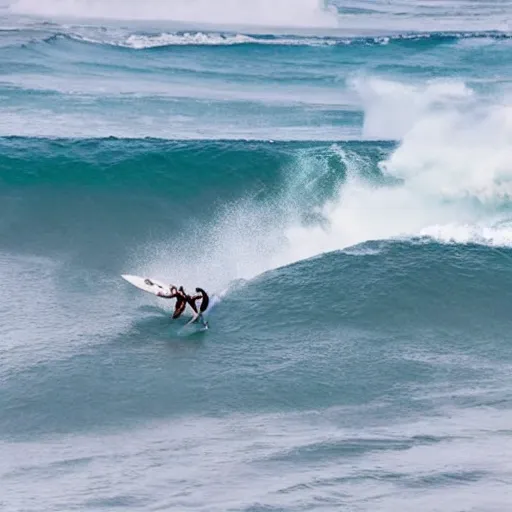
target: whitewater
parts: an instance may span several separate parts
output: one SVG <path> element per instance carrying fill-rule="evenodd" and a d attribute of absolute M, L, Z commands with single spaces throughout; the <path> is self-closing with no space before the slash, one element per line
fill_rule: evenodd
<path fill-rule="evenodd" d="M 500 512 L 509 508 L 512 479 L 510 377 L 512 366 L 512 2 L 508 0 L 172 0 L 111 0 L 0 0 L 0 477 L 0 508 L 8 512 L 73 510 L 350 511 Z M 211 313 L 209 331 L 185 327 L 191 313 L 172 321 L 173 304 L 137 290 L 120 278 L 124 273 L 148 276 L 192 290 L 197 286 L 224 297 Z"/>

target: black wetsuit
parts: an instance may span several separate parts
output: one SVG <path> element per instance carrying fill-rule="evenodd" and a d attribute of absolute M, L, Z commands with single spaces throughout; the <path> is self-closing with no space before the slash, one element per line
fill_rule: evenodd
<path fill-rule="evenodd" d="M 176 294 L 176 300 L 175 309 L 172 318 L 175 319 L 179 318 L 185 309 L 187 302 L 184 297 L 180 294 Z"/>
<path fill-rule="evenodd" d="M 199 311 L 202 313 L 208 308 L 209 302 L 209 297 L 207 293 L 201 288 L 196 288 L 196 292 L 200 293 L 202 298 L 202 300 Z"/>
<path fill-rule="evenodd" d="M 187 294 L 183 288 L 184 287 L 180 287 L 178 291 L 179 300 L 184 302 L 180 313 L 180 316 L 186 306 L 188 303 L 195 313 L 197 313 L 197 306 L 196 308 L 195 302 L 191 296 Z M 181 307 L 181 302 L 180 305 Z"/>

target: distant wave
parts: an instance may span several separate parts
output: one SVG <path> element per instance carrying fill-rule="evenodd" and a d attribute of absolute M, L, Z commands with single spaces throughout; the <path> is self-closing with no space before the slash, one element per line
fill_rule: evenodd
<path fill-rule="evenodd" d="M 313 38 L 262 36 L 258 36 L 242 34 L 233 34 L 198 32 L 178 32 L 176 33 L 164 33 L 148 35 L 142 34 L 131 34 L 121 38 L 97 38 L 93 36 L 81 35 L 69 35 L 70 38 L 95 44 L 105 44 L 136 49 L 144 49 L 157 47 L 176 46 L 224 46 L 254 44 L 271 45 L 294 46 L 331 46 L 336 45 L 338 41 L 326 38 Z"/>
<path fill-rule="evenodd" d="M 485 31 L 481 32 L 407 32 L 392 34 L 360 37 L 306 36 L 287 34 L 266 34 L 213 31 L 185 31 L 148 33 L 102 27 L 73 26 L 52 26 L 47 25 L 39 27 L 0 28 L 0 45 L 4 47 L 56 41 L 66 39 L 93 44 L 113 46 L 140 50 L 165 47 L 186 46 L 221 46 L 266 45 L 305 47 L 362 46 L 384 46 L 392 44 L 447 44 L 467 40 L 501 41 L 512 39 L 512 32 Z"/>
<path fill-rule="evenodd" d="M 333 37 L 304 37 L 288 35 L 279 36 L 275 35 L 260 35 L 237 33 L 207 32 L 195 32 L 191 31 L 170 33 L 165 32 L 157 34 L 141 34 L 111 35 L 107 33 L 97 34 L 61 34 L 65 37 L 94 44 L 104 44 L 135 49 L 147 49 L 160 47 L 185 46 L 221 46 L 244 45 L 312 46 L 345 46 L 349 45 L 364 46 L 381 46 L 396 43 L 423 43 L 440 44 L 469 39 L 502 40 L 512 40 L 512 33 L 482 32 L 469 32 L 407 33 L 384 36 L 339 38 Z"/>

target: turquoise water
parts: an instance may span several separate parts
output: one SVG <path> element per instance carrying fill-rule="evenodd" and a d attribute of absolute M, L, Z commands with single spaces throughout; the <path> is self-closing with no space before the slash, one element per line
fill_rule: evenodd
<path fill-rule="evenodd" d="M 0 1 L 0 504 L 3 511 L 111 510 L 278 511 L 503 511 L 509 507 L 511 430 L 512 172 L 510 1 L 336 1 L 325 5 L 312 0 L 159 2 Z M 207 332 L 184 326 L 190 316 L 171 321 L 173 304 L 139 291 L 120 278 L 123 273 L 146 275 L 193 290 L 197 285 L 224 297 L 212 312 Z"/>

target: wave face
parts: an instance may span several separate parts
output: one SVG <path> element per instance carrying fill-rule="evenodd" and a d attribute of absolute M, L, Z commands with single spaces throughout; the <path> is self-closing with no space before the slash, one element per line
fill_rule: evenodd
<path fill-rule="evenodd" d="M 0 0 L 0 407 L 0 473 L 2 510 L 191 510 L 259 512 L 309 510 L 420 511 L 505 510 L 509 505 L 512 240 L 512 142 L 510 1 L 253 1 L 217 0 L 124 2 Z M 125 273 L 148 276 L 192 290 L 199 285 L 222 298 L 211 313 L 207 332 L 185 325 L 191 314 L 172 322 L 173 303 L 141 292 L 120 278 Z"/>
<path fill-rule="evenodd" d="M 484 144 L 480 147 L 462 149 L 475 152 L 472 164 L 459 165 L 457 141 L 432 165 L 433 153 L 441 151 L 435 143 L 422 155 L 412 140 L 401 144 L 386 142 L 307 143 L 302 142 L 272 143 L 267 142 L 123 140 L 115 139 L 73 141 L 3 138 L 0 177 L 8 198 L 20 188 L 30 193 L 6 205 L 5 218 L 12 217 L 3 234 L 4 243 L 34 251 L 68 253 L 79 244 L 94 258 L 97 245 L 113 244 L 121 253 L 138 238 L 137 245 L 159 247 L 175 268 L 179 251 L 192 252 L 196 243 L 201 246 L 201 259 L 187 262 L 180 274 L 191 275 L 196 267 L 205 274 L 194 276 L 193 281 L 225 277 L 214 285 L 221 287 L 236 279 L 248 279 L 269 270 L 325 253 L 376 240 L 425 238 L 447 243 L 474 243 L 505 248 L 512 241 L 509 221 L 512 176 L 505 163 L 511 160 L 508 147 L 490 168 L 491 156 L 498 148 Z M 44 226 L 56 223 L 71 237 L 57 236 L 54 231 L 47 232 Z M 118 252 L 113 252 L 112 270 L 122 271 Z M 103 222 L 113 208 L 120 210 L 108 226 Z M 489 165 L 485 178 L 478 172 L 485 161 Z M 28 240 L 18 235 L 21 231 L 34 233 Z M 74 223 L 88 226 L 86 230 L 75 230 Z M 96 197 L 94 209 L 90 209 L 91 194 Z M 173 240 L 166 249 L 160 247 L 168 239 Z M 174 245 L 179 247 L 175 257 L 171 257 Z M 116 233 L 115 239 L 109 240 L 111 232 Z"/>

